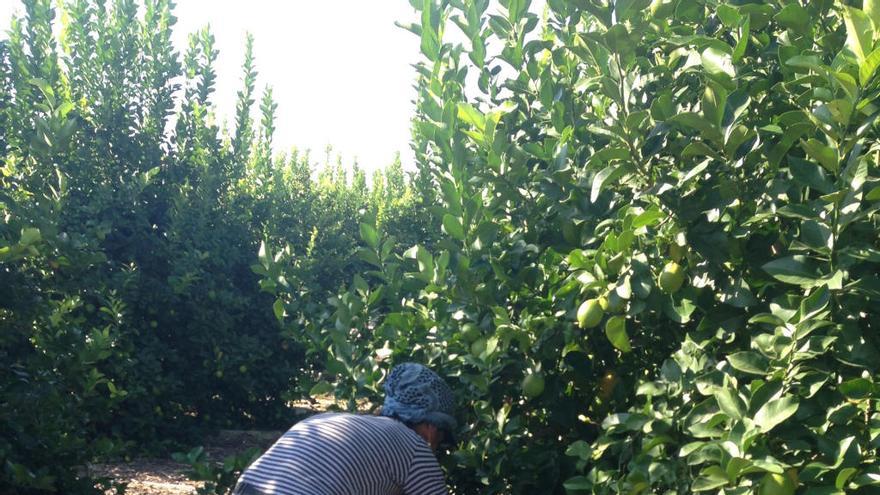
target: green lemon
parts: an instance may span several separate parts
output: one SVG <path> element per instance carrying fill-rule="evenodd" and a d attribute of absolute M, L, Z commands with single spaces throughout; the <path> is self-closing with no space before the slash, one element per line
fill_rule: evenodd
<path fill-rule="evenodd" d="M 796 476 L 791 476 L 783 474 L 767 473 L 763 478 L 759 486 L 758 495 L 794 495 L 797 485 Z"/>
<path fill-rule="evenodd" d="M 481 355 L 485 352 L 487 345 L 487 339 L 483 338 L 479 338 L 471 344 L 470 349 L 471 354 L 475 357 L 479 357 Z"/>
<path fill-rule="evenodd" d="M 220 378 L 222 378 L 224 374 L 223 371 L 219 370 L 215 372 L 215 377 Z"/>
<path fill-rule="evenodd" d="M 579 242 L 580 233 L 578 227 L 572 222 L 565 222 L 562 227 L 563 238 L 570 244 L 578 244 Z"/>
<path fill-rule="evenodd" d="M 659 20 L 668 18 L 673 14 L 675 7 L 673 0 L 653 0 L 649 8 L 649 11 L 652 17 Z"/>
<path fill-rule="evenodd" d="M 475 342 L 481 335 L 482 333 L 477 325 L 469 322 L 464 324 L 461 331 L 463 340 L 466 342 L 471 343 Z"/>
<path fill-rule="evenodd" d="M 524 379 L 522 383 L 522 391 L 523 395 L 529 398 L 534 398 L 539 396 L 543 393 L 545 386 L 545 380 L 542 374 L 538 373 L 529 373 Z"/>
<path fill-rule="evenodd" d="M 685 274 L 683 269 L 677 262 L 669 262 L 664 267 L 660 275 L 658 280 L 660 288 L 665 292 L 669 294 L 677 292 L 681 287 L 685 278 Z"/>
<path fill-rule="evenodd" d="M 604 315 L 604 312 L 598 299 L 588 299 L 581 304 L 577 312 L 577 319 L 578 323 L 581 328 L 592 328 L 597 326 L 601 321 Z"/>
<path fill-rule="evenodd" d="M 154 329 L 158 327 L 158 325 L 157 321 L 153 320 L 150 323 L 150 327 Z"/>
<path fill-rule="evenodd" d="M 241 365 L 239 368 L 239 372 L 243 374 L 247 372 L 248 370 L 247 366 L 245 365 Z"/>

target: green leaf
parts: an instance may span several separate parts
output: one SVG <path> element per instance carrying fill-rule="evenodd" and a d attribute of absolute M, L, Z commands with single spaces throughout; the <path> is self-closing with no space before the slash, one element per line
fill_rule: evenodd
<path fill-rule="evenodd" d="M 874 34 L 871 20 L 865 12 L 859 9 L 848 6 L 844 6 L 844 21 L 847 33 L 847 46 L 857 58 L 860 64 L 864 62 L 867 57 L 873 50 L 873 36 Z"/>
<path fill-rule="evenodd" d="M 622 352 L 627 353 L 632 350 L 629 338 L 626 329 L 626 319 L 622 316 L 615 316 L 608 319 L 605 326 L 605 332 L 607 337 L 613 346 Z"/>
<path fill-rule="evenodd" d="M 566 480 L 563 485 L 566 490 L 572 491 L 576 491 L 591 490 L 594 485 L 589 479 L 583 476 L 576 476 Z"/>
<path fill-rule="evenodd" d="M 791 156 L 788 158 L 789 166 L 789 170 L 796 181 L 800 182 L 802 185 L 810 187 L 824 194 L 828 194 L 834 190 L 834 186 L 827 178 L 822 168 L 818 165 L 812 162 Z"/>
<path fill-rule="evenodd" d="M 736 76 L 736 72 L 733 63 L 731 54 L 720 50 L 714 46 L 710 46 L 701 53 L 701 61 L 704 68 L 709 74 L 713 76 L 732 79 Z"/>
<path fill-rule="evenodd" d="M 22 245 L 27 246 L 32 245 L 42 240 L 41 231 L 37 228 L 23 228 L 21 231 L 19 243 Z"/>
<path fill-rule="evenodd" d="M 741 61 L 748 47 L 750 36 L 751 18 L 747 16 L 743 18 L 740 28 L 739 38 L 734 48 L 732 59 L 733 63 L 735 64 Z"/>
<path fill-rule="evenodd" d="M 727 360 L 734 369 L 746 373 L 760 375 L 766 375 L 769 370 L 769 361 L 763 356 L 753 351 L 741 351 L 727 356 Z"/>
<path fill-rule="evenodd" d="M 804 286 L 810 286 L 815 285 L 816 281 L 822 277 L 816 261 L 801 254 L 774 260 L 763 265 L 762 269 L 775 278 L 785 283 Z"/>
<path fill-rule="evenodd" d="M 816 139 L 812 138 L 806 141 L 801 141 L 802 146 L 806 153 L 821 164 L 826 169 L 833 173 L 837 173 L 839 170 L 839 164 L 836 152 L 831 148 L 825 145 Z"/>
<path fill-rule="evenodd" d="M 869 398 L 875 393 L 875 386 L 870 380 L 863 378 L 857 378 L 846 381 L 840 384 L 839 390 L 848 400 L 861 400 Z"/>
<path fill-rule="evenodd" d="M 696 492 L 714 490 L 720 487 L 727 485 L 730 481 L 727 476 L 726 472 L 719 466 L 712 465 L 706 468 L 701 471 L 699 476 L 695 479 L 691 487 L 692 491 Z"/>
<path fill-rule="evenodd" d="M 850 467 L 841 470 L 836 478 L 835 483 L 835 487 L 840 490 L 844 490 L 848 482 L 858 471 L 856 468 Z"/>
<path fill-rule="evenodd" d="M 810 34 L 811 18 L 807 11 L 800 5 L 796 3 L 790 3 L 781 10 L 774 18 L 779 24 L 799 34 L 805 35 Z"/>
<path fill-rule="evenodd" d="M 639 215 L 633 220 L 632 228 L 636 229 L 654 224 L 665 216 L 660 209 L 656 207 L 652 207 Z"/>
<path fill-rule="evenodd" d="M 458 118 L 463 121 L 473 126 L 481 131 L 485 130 L 485 117 L 481 112 L 471 105 L 467 103 L 459 103 L 457 107 L 458 111 Z"/>
<path fill-rule="evenodd" d="M 863 0 L 863 10 L 872 21 L 875 32 L 880 28 L 880 0 Z"/>
<path fill-rule="evenodd" d="M 312 398 L 329 394 L 334 391 L 334 386 L 326 381 L 319 381 L 310 389 L 309 394 Z"/>
<path fill-rule="evenodd" d="M 593 451 L 591 446 L 586 442 L 582 440 L 578 440 L 571 444 L 566 450 L 565 455 L 573 457 L 577 457 L 585 461 L 590 459 Z"/>
<path fill-rule="evenodd" d="M 591 203 L 595 203 L 605 185 L 611 183 L 629 172 L 629 168 L 621 163 L 617 165 L 612 165 L 605 168 L 596 174 L 593 179 L 590 198 Z"/>
<path fill-rule="evenodd" d="M 793 396 L 784 396 L 777 400 L 772 400 L 765 404 L 758 410 L 753 419 L 755 423 L 764 434 L 783 422 L 797 412 L 799 405 L 797 398 Z"/>
<path fill-rule="evenodd" d="M 738 420 L 743 418 L 747 411 L 746 405 L 739 395 L 736 390 L 732 388 L 729 386 L 718 388 L 715 393 L 716 401 L 723 412 L 732 418 Z"/>
<path fill-rule="evenodd" d="M 711 122 L 700 115 L 692 112 L 682 112 L 669 119 L 669 123 L 676 123 L 699 131 L 708 139 L 721 142 L 722 138 L 720 131 L 717 126 L 713 125 Z"/>
<path fill-rule="evenodd" d="M 420 272 L 428 274 L 432 273 L 434 269 L 433 257 L 430 252 L 420 245 L 415 245 L 404 253 L 405 257 L 416 260 L 418 264 L 418 268 Z"/>
<path fill-rule="evenodd" d="M 868 85 L 874 76 L 880 64 L 880 47 L 870 53 L 863 62 L 859 63 L 859 82 L 863 87 Z"/>
<path fill-rule="evenodd" d="M 461 241 L 465 241 L 465 233 L 462 224 L 462 219 L 447 213 L 442 217 L 442 227 L 445 233 L 457 240 Z"/>
<path fill-rule="evenodd" d="M 273 311 L 276 318 L 279 322 L 283 322 L 285 314 L 284 302 L 280 299 L 276 299 L 273 305 Z"/>
<path fill-rule="evenodd" d="M 362 239 L 368 246 L 374 249 L 378 248 L 379 240 L 379 236 L 377 230 L 373 226 L 366 223 L 360 223 L 359 227 L 360 231 L 360 235 Z"/>
<path fill-rule="evenodd" d="M 421 42 L 421 51 L 430 61 L 435 61 L 439 58 L 440 46 L 440 41 L 439 36 L 434 27 L 433 17 L 434 11 L 433 0 L 424 0 L 422 5 Z"/>

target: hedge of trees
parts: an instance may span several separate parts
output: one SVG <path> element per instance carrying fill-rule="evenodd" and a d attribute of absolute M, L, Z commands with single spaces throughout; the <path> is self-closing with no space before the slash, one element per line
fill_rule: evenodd
<path fill-rule="evenodd" d="M 399 159 L 376 173 L 369 186 L 363 170 L 344 166 L 328 149 L 321 165 L 307 153 L 275 154 L 272 146 L 276 108 L 270 87 L 259 90 L 252 38 L 248 41 L 234 121 L 229 129 L 217 122 L 214 91 L 217 51 L 209 29 L 191 34 L 186 52 L 178 55 L 170 41 L 175 20 L 170 0 L 69 1 L 58 9 L 52 0 L 27 0 L 22 18 L 13 20 L 9 38 L 0 45 L 0 418 L 0 491 L 77 493 L 93 491 L 93 482 L 82 476 L 87 461 L 147 450 L 158 454 L 195 438 L 206 427 L 283 427 L 293 420 L 287 403 L 307 396 L 301 391 L 305 348 L 283 333 L 272 310 L 274 299 L 261 290 L 261 276 L 254 272 L 260 242 L 285 243 L 302 268 L 297 274 L 317 297 L 335 291 L 363 266 L 354 255 L 361 218 L 379 222 L 408 242 L 424 237 L 419 222 L 408 222 L 423 206 Z"/>
<path fill-rule="evenodd" d="M 257 95 L 253 49 L 249 49 L 233 129 L 225 133 L 212 121 L 213 41 L 207 30 L 194 34 L 182 59 L 170 48 L 171 11 L 167 1 L 148 1 L 140 18 L 134 1 L 71 1 L 59 37 L 52 36 L 51 2 L 31 0 L 0 55 L 2 182 L 0 350 L 3 479 L 20 491 L 89 489 L 93 484 L 74 469 L 88 460 L 190 431 L 199 424 L 283 424 L 285 399 L 330 392 L 345 400 L 380 399 L 381 380 L 395 362 L 419 359 L 446 375 L 458 395 L 463 425 L 455 451 L 443 457 L 454 493 L 647 493 L 794 494 L 877 493 L 878 488 L 880 248 L 880 182 L 878 134 L 880 3 L 770 0 L 552 0 L 537 14 L 528 0 L 412 0 L 422 21 L 405 27 L 418 36 L 424 60 L 417 68 L 418 105 L 412 129 L 418 172 L 408 182 L 396 164 L 367 187 L 362 173 L 348 180 L 337 162 L 312 177 L 308 156 L 274 157 L 271 141 L 275 108 L 268 90 Z M 261 119 L 249 117 L 258 97 Z"/>
<path fill-rule="evenodd" d="M 418 68 L 420 97 L 413 135 L 420 170 L 429 174 L 439 194 L 435 228 L 444 234 L 436 244 L 396 251 L 380 226 L 362 225 L 363 259 L 374 267 L 336 297 L 330 316 L 299 311 L 297 294 L 276 289 L 289 328 L 307 328 L 312 349 L 324 352 L 326 379 L 341 396 L 378 397 L 380 381 L 393 361 L 421 359 L 450 377 L 461 401 L 464 425 L 459 446 L 446 460 L 455 493 L 624 493 L 812 494 L 875 493 L 880 489 L 878 388 L 880 292 L 880 183 L 878 129 L 880 3 L 821 0 L 549 0 L 543 13 L 532 13 L 529 0 L 427 0 L 412 3 L 421 13 L 421 23 L 407 27 L 420 39 L 424 61 Z"/>

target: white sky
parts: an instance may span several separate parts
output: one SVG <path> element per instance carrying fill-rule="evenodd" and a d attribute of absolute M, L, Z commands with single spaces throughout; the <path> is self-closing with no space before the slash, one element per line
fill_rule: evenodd
<path fill-rule="evenodd" d="M 261 93 L 265 84 L 270 84 L 277 103 L 275 145 L 276 152 L 295 147 L 302 149 L 311 148 L 313 159 L 323 159 L 325 146 L 331 144 L 348 165 L 356 156 L 360 166 L 369 172 L 390 163 L 399 150 L 406 168 L 415 168 L 409 147 L 410 121 L 413 111 L 415 73 L 411 64 L 419 60 L 419 41 L 416 36 L 394 25 L 394 21 L 412 22 L 418 18 L 407 0 L 177 0 L 175 38 L 178 51 L 184 50 L 188 33 L 210 23 L 219 52 L 216 69 L 218 78 L 214 97 L 220 119 L 232 124 L 236 94 L 241 86 L 240 66 L 243 60 L 245 34 L 248 30 L 255 35 L 255 52 L 258 75 L 257 89 Z M 21 11 L 19 0 L 0 0 L 0 37 L 4 37 L 12 14 Z"/>

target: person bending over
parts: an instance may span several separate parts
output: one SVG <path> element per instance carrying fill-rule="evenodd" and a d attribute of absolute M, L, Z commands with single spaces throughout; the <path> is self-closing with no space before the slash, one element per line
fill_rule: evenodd
<path fill-rule="evenodd" d="M 453 395 L 447 384 L 430 369 L 415 363 L 404 363 L 393 368 L 384 383 L 385 399 L 380 416 L 334 413 L 319 414 L 299 422 L 288 431 L 267 451 L 241 474 L 233 494 L 240 495 L 448 495 L 444 475 L 434 453 L 441 443 L 453 443 L 452 434 L 456 427 L 453 411 Z"/>

